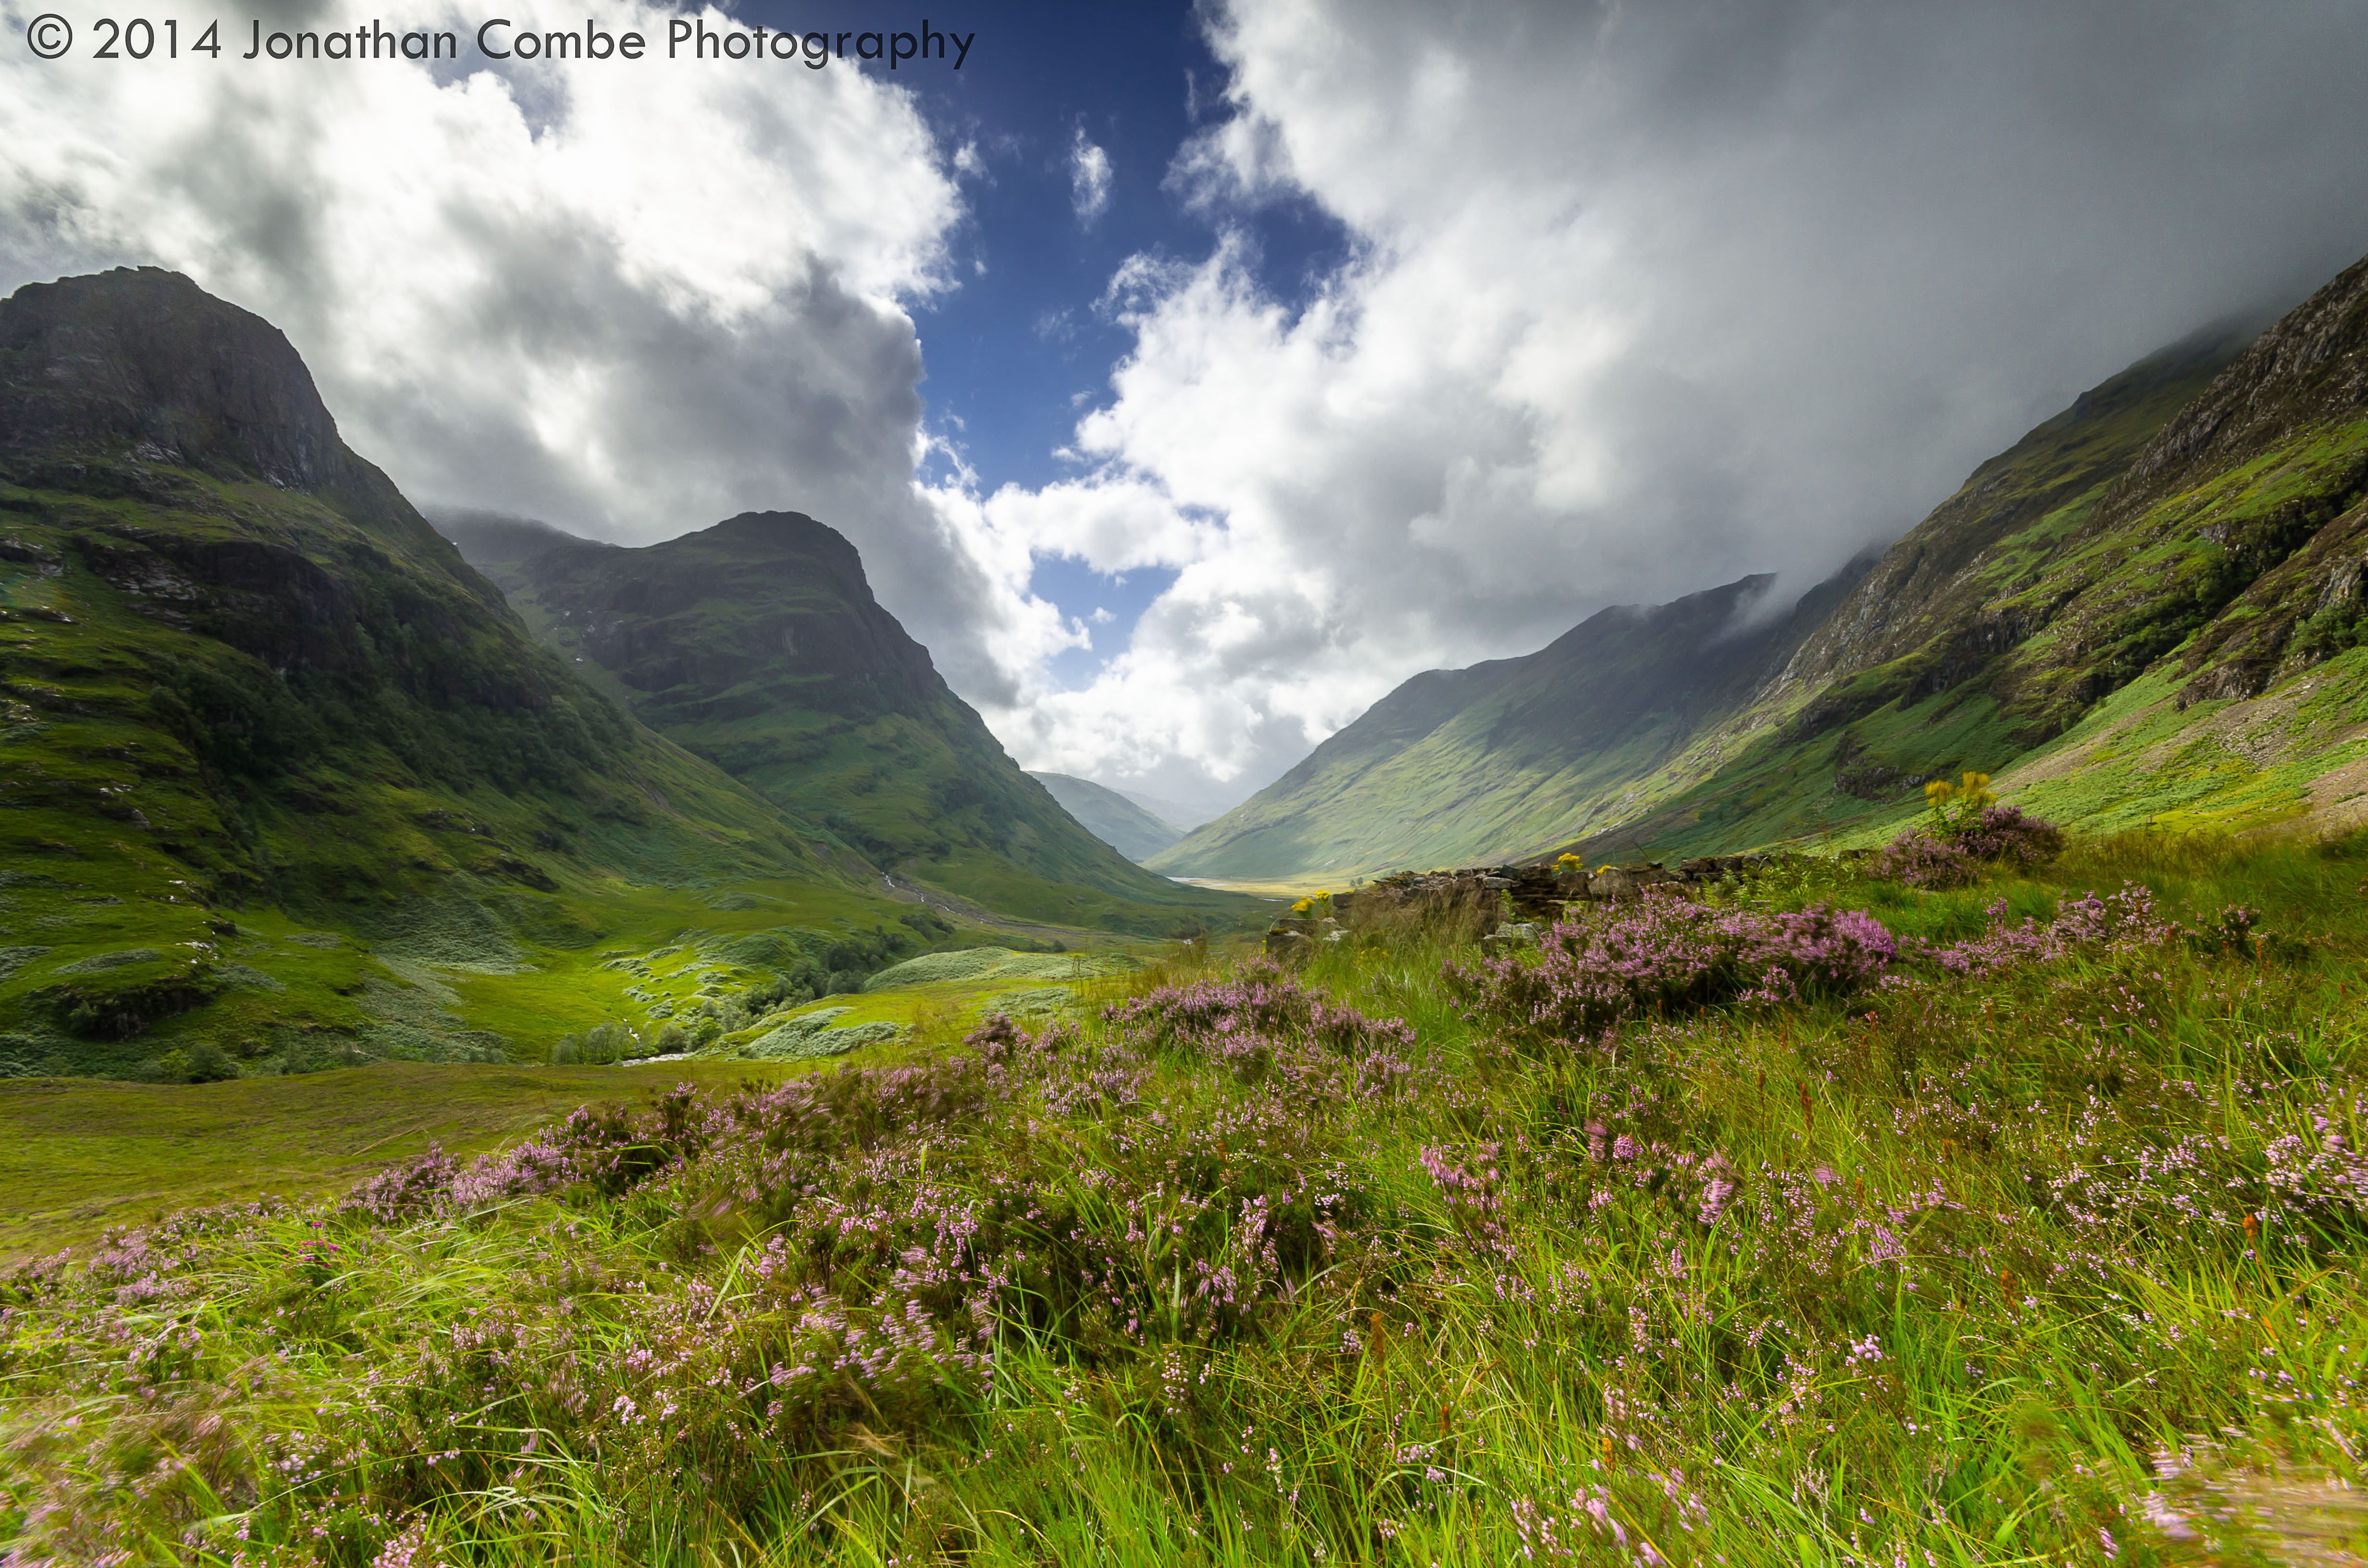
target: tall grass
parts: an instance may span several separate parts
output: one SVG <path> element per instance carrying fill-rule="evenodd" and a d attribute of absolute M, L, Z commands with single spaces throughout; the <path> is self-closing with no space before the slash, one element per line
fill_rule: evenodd
<path fill-rule="evenodd" d="M 0 1324 L 0 1524 L 19 1561 L 618 1563 L 1884 1563 L 2315 1561 L 2360 1544 L 2363 1235 L 2361 846 L 2125 840 L 2077 846 L 2053 874 L 1928 893 L 1813 864 L 1721 892 L 1738 920 L 1826 903 L 1872 910 L 1902 941 L 1902 960 L 1843 995 L 1644 1011 L 1590 1039 L 1546 1038 L 1492 1002 L 1467 918 L 1331 945 L 1296 979 L 1188 948 L 1138 977 L 1087 981 L 1101 1016 L 1083 1031 L 984 1029 L 932 1063 L 723 1096 L 675 1094 L 637 1118 L 589 1115 L 477 1167 L 424 1161 L 333 1207 L 207 1212 L 12 1278 Z M 2156 924 L 1955 974 L 1921 952 L 1989 936 L 2128 881 L 2152 890 Z M 2266 940 L 2221 918 L 2230 904 L 2258 909 Z"/>

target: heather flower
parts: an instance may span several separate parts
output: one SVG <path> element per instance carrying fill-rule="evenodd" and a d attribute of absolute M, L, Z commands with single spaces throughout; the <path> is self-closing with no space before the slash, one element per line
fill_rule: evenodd
<path fill-rule="evenodd" d="M 2054 919 L 2044 926 L 2031 917 L 2009 925 L 2007 902 L 2000 900 L 1987 908 L 1988 928 L 1978 937 L 1930 950 L 1924 955 L 1951 975 L 1983 975 L 2027 965 L 2049 963 L 2077 953 L 2097 955 L 2158 944 L 2172 937 L 2177 928 L 2157 914 L 2151 892 L 2140 884 L 2128 884 L 2108 899 L 2093 892 L 2060 903 Z"/>
<path fill-rule="evenodd" d="M 1986 776 L 1968 774 L 1968 793 L 1957 799 L 1981 799 L 1979 809 L 1936 814 L 1932 822 L 1903 833 L 1876 855 L 1869 869 L 1873 876 L 1929 889 L 1942 889 L 1971 884 L 1986 867 L 2003 866 L 2027 871 L 2051 862 L 2063 851 L 2064 833 L 2053 824 L 2025 814 L 2020 807 L 1988 803 Z M 1982 781 L 1978 798 L 1971 792 L 1975 779 Z M 1931 788 L 1945 790 L 1952 788 L 1941 783 Z"/>
<path fill-rule="evenodd" d="M 1777 1003 L 1850 994 L 1879 975 L 1898 952 L 1892 935 L 1868 914 L 1823 906 L 1780 914 L 1712 909 L 1670 892 L 1652 889 L 1632 910 L 1606 918 L 1565 920 L 1547 932 L 1535 960 L 1517 956 L 1482 960 L 1476 969 L 1450 971 L 1450 981 L 1466 991 L 1479 1013 L 1534 1040 L 1585 1040 L 1644 1013 L 1678 1013 L 1730 1003 Z"/>

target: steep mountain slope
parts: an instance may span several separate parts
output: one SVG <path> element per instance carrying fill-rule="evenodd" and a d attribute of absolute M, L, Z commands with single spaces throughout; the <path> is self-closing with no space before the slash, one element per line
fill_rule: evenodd
<path fill-rule="evenodd" d="M 345 448 L 299 357 L 277 330 L 170 273 L 141 268 L 28 287 L 0 304 L 0 1072 L 155 1071 L 163 1059 L 291 1066 L 370 1055 L 496 1054 L 629 1009 L 623 976 L 541 995 L 528 973 L 589 960 L 592 943 L 655 924 L 677 930 L 696 884 L 763 887 L 775 908 L 899 932 L 895 945 L 917 945 L 853 857 L 800 837 L 755 793 L 636 723 L 567 672 L 376 469 Z"/>
<path fill-rule="evenodd" d="M 1090 781 L 1058 773 L 1031 771 L 1030 776 L 1040 781 L 1068 813 L 1102 841 L 1140 864 L 1183 837 L 1182 832 L 1120 792 Z"/>
<path fill-rule="evenodd" d="M 563 540 L 536 551 L 531 534 L 456 526 L 536 631 L 652 727 L 746 782 L 807 830 L 847 844 L 896 879 L 917 881 L 998 912 L 1068 925 L 1159 934 L 1201 922 L 1236 923 L 1258 915 L 1248 900 L 1179 885 L 1144 871 L 1084 829 L 1008 757 L 975 712 L 948 688 L 925 651 L 872 597 L 856 549 L 832 528 L 797 513 L 748 514 L 658 545 L 632 549 Z"/>
<path fill-rule="evenodd" d="M 1621 607 L 1602 611 L 1535 654 L 1416 676 L 1326 742 L 1281 779 L 1152 860 L 1156 869 L 1219 879 L 1344 879 L 1400 867 L 1445 865 L 1503 858 L 1615 821 L 1630 787 L 1683 748 L 1706 725 L 1742 707 L 1855 580 L 1854 567 L 1770 619 L 1762 614 L 1773 579 L 1754 576 L 1656 608 Z"/>
<path fill-rule="evenodd" d="M 1964 767 L 1986 767 L 2022 802 L 2082 828 L 2270 823 L 2306 813 L 2339 817 L 2362 785 L 2368 606 L 2368 261 L 2350 268 L 2228 361 L 2205 342 L 2135 368 L 1977 472 L 1964 490 L 1903 539 L 1748 710 L 1652 782 L 1636 816 L 1593 844 L 1640 839 L 1667 853 L 1733 846 L 1839 827 L 1870 836 L 1914 812 L 1919 781 Z"/>

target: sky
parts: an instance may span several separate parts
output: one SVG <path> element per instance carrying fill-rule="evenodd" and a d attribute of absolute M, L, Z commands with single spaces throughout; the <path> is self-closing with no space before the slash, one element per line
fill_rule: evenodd
<path fill-rule="evenodd" d="M 807 511 L 856 541 L 876 590 L 1021 763 L 1206 805 L 1241 800 L 1411 674 L 1533 650 L 1606 604 L 1660 601 L 1754 572 L 1779 572 L 1786 597 L 1907 529 L 1984 458 L 2130 361 L 2212 321 L 2273 316 L 2368 250 L 2368 32 L 2359 3 L 2112 4 L 1268 0 L 1107 6 L 588 2 L 271 0 L 223 17 L 222 57 L 98 61 L 99 0 L 0 0 L 0 288 L 116 264 L 165 265 L 275 322 L 305 357 L 346 437 L 423 505 L 505 510 L 629 544 L 672 537 L 750 508 Z M 922 22 L 968 41 L 962 60 L 665 59 L 669 24 L 917 38 Z M 243 60 L 252 30 L 339 30 L 377 17 L 392 29 L 454 29 L 461 60 Z M 487 60 L 473 32 L 495 15 L 523 29 L 641 30 L 654 42 L 643 60 Z M 52 8 L 76 29 L 65 58 L 37 59 L 25 28 Z"/>

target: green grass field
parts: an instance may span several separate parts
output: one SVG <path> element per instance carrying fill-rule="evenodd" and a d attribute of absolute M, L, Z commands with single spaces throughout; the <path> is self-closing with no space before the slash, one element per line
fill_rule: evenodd
<path fill-rule="evenodd" d="M 789 1069 L 771 1063 L 593 1067 L 390 1062 L 316 1074 L 190 1085 L 140 1085 L 85 1079 L 0 1079 L 0 1257 L 12 1264 L 63 1246 L 86 1248 L 108 1226 L 153 1222 L 180 1209 L 250 1199 L 268 1193 L 301 1201 L 342 1191 L 376 1169 L 422 1154 L 432 1142 L 455 1153 L 477 1153 L 515 1140 L 581 1105 L 639 1100 L 658 1074 L 722 1087 L 751 1075 L 778 1077 Z"/>
<path fill-rule="evenodd" d="M 688 1092 L 590 1116 L 477 1164 L 406 1160 L 345 1202 L 324 1195 L 438 1115 L 391 1069 L 189 1090 L 24 1090 L 11 1187 L 62 1168 L 78 1203 L 146 1201 L 176 1150 L 230 1136 L 304 1153 L 313 1200 L 192 1213 L 0 1286 L 0 1537 L 25 1561 L 392 1563 L 1821 1564 L 2340 1563 L 2360 1560 L 2368 1434 L 2367 1159 L 2367 839 L 2263 843 L 2157 835 L 2078 843 L 2053 869 L 1933 892 L 1804 860 L 1663 915 L 1598 914 L 1562 956 L 1485 972 L 1456 928 L 1374 928 L 1292 977 L 1188 949 L 1087 987 L 1111 1016 L 959 1035 L 973 1009 L 946 1007 L 895 1046 L 743 1093 L 723 1062 Z M 474 1148 L 637 1069 L 438 1070 Z M 342 1107 L 238 1100 L 281 1085 L 359 1086 Z M 1772 941 L 1789 979 L 1700 957 Z M 207 1197 L 247 1192 L 251 1165 L 192 1165 Z M 1869 913 L 1846 942 L 1819 904 Z"/>

